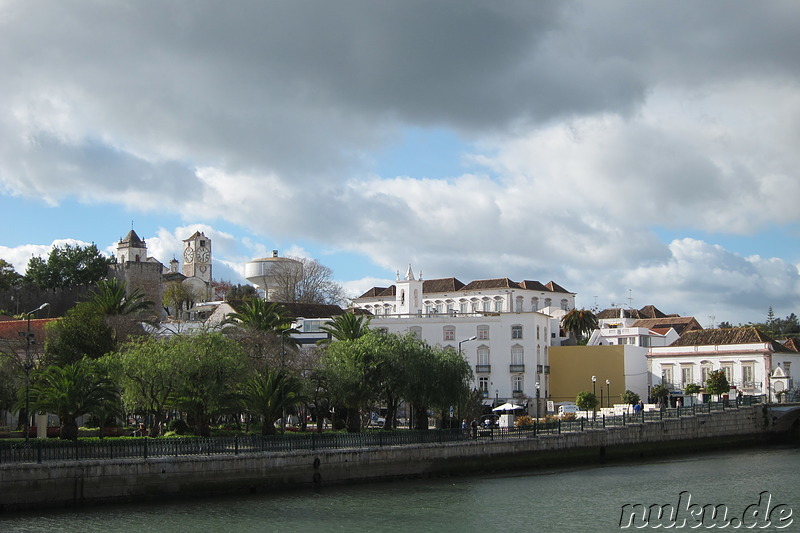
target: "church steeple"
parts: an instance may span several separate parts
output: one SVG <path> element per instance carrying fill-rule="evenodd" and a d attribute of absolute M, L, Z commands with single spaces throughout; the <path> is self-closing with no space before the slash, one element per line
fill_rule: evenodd
<path fill-rule="evenodd" d="M 404 280 L 398 280 L 396 284 L 396 306 L 398 314 L 417 314 L 422 310 L 423 283 L 421 278 L 416 280 L 410 263 Z"/>

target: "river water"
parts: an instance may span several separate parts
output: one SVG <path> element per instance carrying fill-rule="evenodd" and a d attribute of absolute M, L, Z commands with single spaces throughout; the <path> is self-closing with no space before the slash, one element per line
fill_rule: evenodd
<path fill-rule="evenodd" d="M 773 447 L 738 450 L 590 467 L 550 469 L 501 474 L 376 483 L 344 487 L 323 487 L 319 492 L 303 491 L 93 507 L 83 509 L 0 515 L 1 533 L 48 532 L 210 532 L 241 533 L 274 531 L 289 532 L 466 532 L 481 531 L 524 532 L 618 532 L 624 504 L 678 505 L 681 494 L 700 506 L 725 504 L 730 517 L 739 517 L 760 502 L 769 509 L 782 504 L 783 522 L 775 512 L 770 527 L 759 528 L 767 522 L 754 519 L 757 531 L 800 531 L 800 492 L 797 488 L 800 471 L 800 447 Z"/>

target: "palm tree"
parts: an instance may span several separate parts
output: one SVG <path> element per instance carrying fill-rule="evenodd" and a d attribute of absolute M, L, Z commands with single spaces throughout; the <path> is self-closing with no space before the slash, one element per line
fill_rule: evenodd
<path fill-rule="evenodd" d="M 96 310 L 105 316 L 129 315 L 145 311 L 153 307 L 154 303 L 144 299 L 144 292 L 139 288 L 134 289 L 128 296 L 127 291 L 127 283 L 124 281 L 121 282 L 115 278 L 110 278 L 112 279 L 99 281 L 95 290 L 90 293 L 89 301 Z"/>
<path fill-rule="evenodd" d="M 584 333 L 589 333 L 598 328 L 598 319 L 590 310 L 582 309 L 574 309 L 563 315 L 561 322 L 563 328 L 571 333 L 577 344 Z"/>
<path fill-rule="evenodd" d="M 77 418 L 86 414 L 106 415 L 118 405 L 118 392 L 113 382 L 100 371 L 100 367 L 94 361 L 84 358 L 75 363 L 64 366 L 50 366 L 37 376 L 31 386 L 30 393 L 32 409 L 38 412 L 49 412 L 57 414 L 61 424 L 60 439 L 77 440 L 78 431 Z"/>
<path fill-rule="evenodd" d="M 365 334 L 368 330 L 368 326 L 372 317 L 367 315 L 356 315 L 353 313 L 346 313 L 342 315 L 333 316 L 331 321 L 319 329 L 326 332 L 335 340 L 354 340 L 359 338 Z M 319 342 L 322 344 L 329 342 L 329 339 L 325 339 Z"/>
<path fill-rule="evenodd" d="M 274 423 L 276 419 L 281 418 L 286 410 L 305 400 L 302 395 L 303 385 L 302 381 L 285 370 L 281 369 L 269 369 L 263 374 L 259 373 L 246 383 L 243 388 L 243 396 L 245 405 L 248 411 L 263 418 L 262 434 L 267 435 L 275 434 L 276 430 Z"/>

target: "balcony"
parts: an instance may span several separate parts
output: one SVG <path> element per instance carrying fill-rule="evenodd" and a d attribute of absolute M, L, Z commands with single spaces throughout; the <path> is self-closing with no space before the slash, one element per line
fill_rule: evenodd
<path fill-rule="evenodd" d="M 509 365 L 509 372 L 514 373 L 521 373 L 525 372 L 525 365 L 523 364 L 513 364 Z"/>
<path fill-rule="evenodd" d="M 512 391 L 512 397 L 515 398 L 520 398 L 524 396 L 524 392 L 520 390 L 521 391 Z"/>
<path fill-rule="evenodd" d="M 475 372 L 479 374 L 486 373 L 490 373 L 491 371 L 491 365 L 476 365 L 475 370 Z"/>

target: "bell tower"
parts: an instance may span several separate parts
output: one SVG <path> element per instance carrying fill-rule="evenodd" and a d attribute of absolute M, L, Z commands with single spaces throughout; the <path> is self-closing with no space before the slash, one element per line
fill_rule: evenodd
<path fill-rule="evenodd" d="M 212 277 L 211 252 L 211 240 L 201 232 L 195 232 L 192 236 L 184 240 L 183 267 L 183 274 L 188 277 L 195 277 L 200 279 L 209 284 Z"/>

